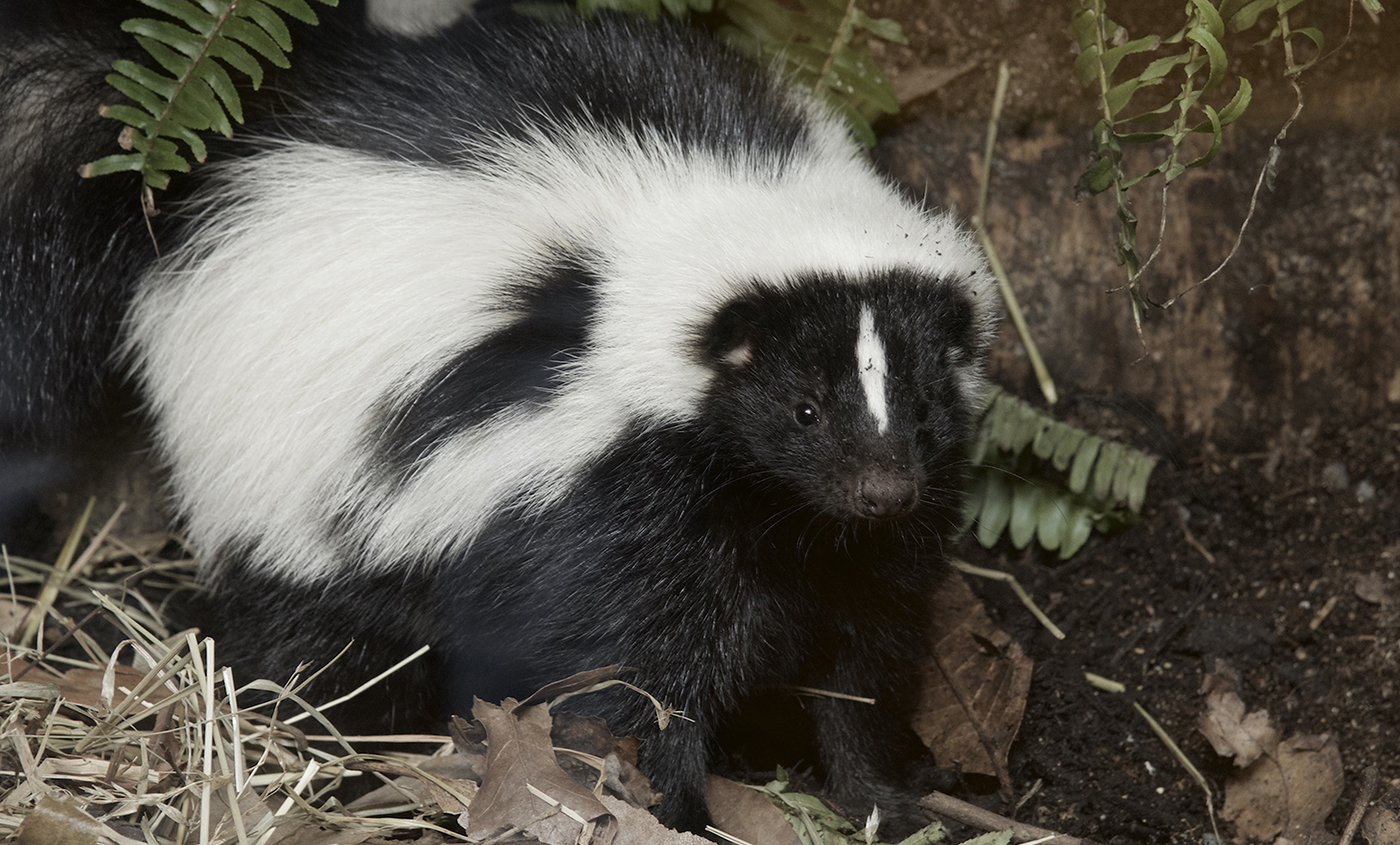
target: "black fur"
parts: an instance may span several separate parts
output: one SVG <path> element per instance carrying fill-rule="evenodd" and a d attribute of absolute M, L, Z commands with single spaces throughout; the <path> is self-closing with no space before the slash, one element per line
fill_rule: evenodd
<path fill-rule="evenodd" d="M 344 577 L 299 587 L 275 576 L 298 562 L 259 559 L 256 545 L 216 551 L 216 578 L 187 610 L 245 677 L 287 678 L 304 660 L 324 661 L 354 638 L 353 651 L 306 694 L 319 701 L 351 688 L 426 641 L 434 656 L 375 688 L 346 719 L 347 730 L 440 727 L 443 715 L 468 712 L 472 696 L 522 695 L 571 672 L 616 663 L 637 667 L 635 683 L 684 710 L 687 718 L 658 733 L 647 701 L 618 689 L 575 704 L 605 717 L 614 731 L 644 736 L 642 767 L 666 797 L 656 814 L 670 825 L 700 831 L 709 820 L 703 789 L 718 726 L 755 694 L 791 683 L 877 698 L 876 706 L 821 698 L 809 703 L 820 760 L 836 796 L 859 812 L 873 804 L 906 829 L 920 818 L 915 801 L 927 756 L 906 723 L 916 692 L 912 668 L 927 638 L 927 598 L 944 574 L 941 540 L 957 524 L 963 443 L 970 413 L 957 378 L 985 352 L 962 281 L 893 270 L 862 280 L 808 275 L 755 282 L 680 343 L 714 378 L 688 420 L 639 419 L 552 504 L 524 496 L 499 508 L 463 551 L 428 560 L 367 561 L 342 529 L 367 515 L 346 512 L 323 527 L 346 563 Z M 281 138 L 312 141 L 445 168 L 462 161 L 461 139 L 501 130 L 523 139 L 586 118 L 619 137 L 654 133 L 680 150 L 759 159 L 777 168 L 809 142 L 806 119 L 766 74 L 690 32 L 607 19 L 590 25 L 467 24 L 440 38 L 405 44 L 375 37 L 311 39 L 298 49 L 296 74 L 272 76 L 264 93 L 249 100 L 250 136 L 212 148 L 226 162 Z M 33 155 L 20 188 L 3 191 L 5 230 L 0 235 L 0 340 L 20 366 L 0 380 L 0 427 L 16 439 L 72 417 L 97 391 L 133 289 L 154 256 L 130 179 L 70 179 L 71 163 Z M 408 397 L 385 397 L 364 430 L 383 485 L 401 483 L 447 439 L 521 407 L 548 414 L 550 398 L 592 347 L 603 256 L 567 253 L 551 268 L 528 267 L 514 302 L 481 303 L 517 315 L 506 327 L 441 364 L 435 377 Z M 76 162 L 100 156 L 115 127 L 80 118 L 104 96 L 90 68 L 64 119 L 47 120 L 27 143 L 53 142 Z M 889 431 L 873 433 L 853 351 L 862 306 L 873 311 L 891 371 Z M 154 226 L 164 248 L 178 246 L 186 230 L 209 222 L 184 211 L 183 197 L 203 198 L 205 171 L 197 170 Z M 10 104 L 44 66 L 20 67 L 13 53 L 0 99 Z"/>
<path fill-rule="evenodd" d="M 518 315 L 508 326 L 460 353 L 438 371 L 423 388 L 384 411 L 389 421 L 369 446 L 382 452 L 391 470 L 402 477 L 451 435 L 480 426 L 502 411 L 523 406 L 538 408 L 547 405 L 551 397 L 569 381 L 570 366 L 586 355 L 589 345 L 588 329 L 597 307 L 599 278 L 580 257 L 561 252 L 553 266 L 538 271 L 540 278 L 530 285 L 521 285 L 515 302 L 502 306 Z"/>
<path fill-rule="evenodd" d="M 716 753 L 715 730 L 741 702 L 764 690 L 794 684 L 877 698 L 877 706 L 818 698 L 809 703 L 820 761 L 836 797 L 860 812 L 877 802 L 892 828 L 907 829 L 920 819 L 915 802 L 927 756 L 907 724 L 916 693 L 914 670 L 928 635 L 928 598 L 944 575 L 941 540 L 957 524 L 963 443 L 969 416 L 945 359 L 968 336 L 966 307 L 946 289 L 901 273 L 858 288 L 834 279 L 811 279 L 786 291 L 760 289 L 720 315 L 694 348 L 724 370 L 692 425 L 639 427 L 581 479 L 565 503 L 542 511 L 525 499 L 506 509 L 472 543 L 468 555 L 435 562 L 405 562 L 400 571 L 436 574 L 355 580 L 322 592 L 258 584 L 259 575 L 234 567 L 210 596 L 222 654 L 256 652 L 259 672 L 285 678 L 309 653 L 293 629 L 316 631 L 315 653 L 327 653 L 356 637 L 351 666 L 384 667 L 422 641 L 437 642 L 436 663 L 409 676 L 410 685 L 441 671 L 447 682 L 402 695 L 406 679 L 395 676 L 372 700 L 394 709 L 367 713 L 370 728 L 418 726 L 443 712 L 468 713 L 473 696 L 519 695 L 578 670 L 617 663 L 639 668 L 635 683 L 682 709 L 689 718 L 658 733 L 650 704 L 631 692 L 614 691 L 569 705 L 604 717 L 615 732 L 644 736 L 642 767 L 667 796 L 657 815 L 681 829 L 701 830 L 708 821 L 702 776 Z M 875 309 L 898 385 L 891 437 L 870 438 L 852 350 L 861 302 Z M 899 520 L 876 519 L 855 510 L 849 490 L 873 466 L 911 478 L 919 501 Z M 461 404 L 460 385 L 437 381 L 439 393 L 416 399 L 432 408 Z M 817 403 L 822 421 L 806 426 L 793 417 L 794 405 Z M 746 344 L 751 357 L 738 367 L 723 358 L 737 344 Z M 342 691 L 359 679 L 343 672 L 318 697 Z M 280 631 L 248 630 L 249 617 L 270 620 Z M 272 610 L 249 605 L 277 595 Z"/>

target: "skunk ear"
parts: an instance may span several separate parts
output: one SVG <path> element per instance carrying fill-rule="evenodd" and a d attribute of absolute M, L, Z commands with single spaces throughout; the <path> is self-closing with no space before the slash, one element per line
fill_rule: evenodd
<path fill-rule="evenodd" d="M 732 301 L 725 305 L 714 318 L 706 335 L 705 344 L 708 359 L 721 366 L 732 369 L 740 369 L 752 362 L 761 334 L 762 317 L 764 312 L 762 304 L 755 299 L 741 298 Z"/>

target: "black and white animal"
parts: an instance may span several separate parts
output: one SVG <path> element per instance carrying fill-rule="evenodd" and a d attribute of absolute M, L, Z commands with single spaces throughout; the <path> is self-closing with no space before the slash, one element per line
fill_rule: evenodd
<path fill-rule="evenodd" d="M 128 372 L 139 387 L 186 533 L 205 554 L 206 591 L 190 611 L 241 673 L 283 679 L 356 643 L 311 697 L 351 687 L 427 642 L 433 655 L 375 690 L 370 720 L 402 728 L 595 666 L 636 666 L 635 682 L 688 716 L 660 733 L 645 699 L 613 690 L 580 704 L 643 738 L 641 766 L 664 796 L 660 819 L 696 831 L 708 821 L 703 788 L 717 729 L 752 693 L 793 683 L 877 699 L 876 706 L 820 697 L 809 702 L 821 768 L 850 809 L 912 815 L 921 746 L 907 725 L 915 659 L 927 636 L 927 596 L 942 576 L 942 540 L 957 524 L 964 448 L 995 316 L 993 284 L 974 245 L 949 216 L 926 211 L 876 173 L 840 121 L 813 100 L 698 33 L 618 19 L 546 24 L 501 18 L 410 43 L 370 37 L 311 41 L 249 106 L 249 126 L 160 200 L 155 256 L 131 179 L 77 180 L 76 164 L 107 153 L 116 125 L 92 116 L 108 54 L 34 38 L 0 58 L 0 340 L 7 355 L 0 400 L 11 443 L 69 424 L 106 372 Z"/>

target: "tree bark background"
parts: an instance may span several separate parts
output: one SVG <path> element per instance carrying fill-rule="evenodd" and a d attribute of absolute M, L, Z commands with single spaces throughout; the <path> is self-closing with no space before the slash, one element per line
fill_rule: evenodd
<path fill-rule="evenodd" d="M 999 3 L 945 12 L 943 32 L 919 18 L 905 25 L 913 51 L 921 50 L 919 32 L 945 45 L 928 60 L 952 68 L 932 96 L 912 102 L 914 117 L 885 135 L 876 157 L 899 181 L 965 219 L 972 213 L 996 64 L 1004 55 L 1012 64 L 1012 88 L 994 155 L 987 224 L 1043 355 L 1063 394 L 1104 394 L 1151 407 L 1174 434 L 1217 444 L 1228 451 L 1253 452 L 1282 429 L 1306 430 L 1325 414 L 1355 419 L 1400 406 L 1400 71 L 1400 29 L 1388 13 L 1378 26 L 1359 13 L 1345 49 L 1305 74 L 1305 110 L 1284 141 L 1274 190 L 1263 189 L 1237 253 L 1222 273 L 1166 310 L 1151 309 L 1139 341 L 1123 286 L 1128 273 L 1114 262 L 1115 210 L 1111 193 L 1075 200 L 1074 183 L 1088 164 L 1094 99 L 1073 82 L 1067 4 Z M 1294 107 L 1293 91 L 1264 60 L 1231 66 L 1256 84 L 1256 99 L 1240 123 L 1227 127 L 1219 157 L 1171 184 L 1162 252 L 1143 276 L 1144 293 L 1162 302 L 1208 275 L 1231 250 L 1274 135 Z M 1038 396 L 1023 350 L 1008 323 L 994 354 L 994 377 L 1027 398 Z M 1145 259 L 1158 239 L 1161 180 L 1147 180 L 1134 191 L 1139 253 Z M 1345 6 L 1313 0 L 1327 20 L 1330 50 L 1346 31 Z M 887 55 L 897 89 L 920 69 Z M 1140 7 L 1167 22 L 1181 13 L 1178 3 L 1150 3 Z M 1130 173 L 1150 167 L 1144 152 L 1129 153 Z"/>

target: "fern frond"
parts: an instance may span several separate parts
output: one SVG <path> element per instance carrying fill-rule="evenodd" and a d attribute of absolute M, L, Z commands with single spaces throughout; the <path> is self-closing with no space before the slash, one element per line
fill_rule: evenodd
<path fill-rule="evenodd" d="M 1134 448 L 1103 439 L 1045 415 L 1023 401 L 995 389 L 991 396 L 972 450 L 973 475 L 964 515 L 981 545 L 989 548 L 1007 534 L 1015 547 L 1024 549 L 1033 539 L 1065 560 L 1081 548 L 1093 531 L 1110 532 L 1133 524 L 1144 502 L 1149 478 L 1159 459 Z"/>
<path fill-rule="evenodd" d="M 254 89 L 261 86 L 263 74 L 262 60 L 288 68 L 292 34 L 280 15 L 285 14 L 314 25 L 318 17 L 304 0 L 140 0 L 145 5 L 173 19 L 135 18 L 123 21 L 122 30 L 132 35 L 162 70 L 157 70 L 126 60 L 116 60 L 106 82 L 136 104 L 105 105 L 100 114 L 127 124 L 118 140 L 124 151 L 81 166 L 84 178 L 125 171 L 141 172 L 146 190 L 167 188 L 172 172 L 189 172 L 191 162 L 176 142 L 184 144 L 190 158 L 202 162 L 208 151 L 198 132 L 212 130 L 231 138 L 232 122 L 243 123 L 241 99 L 228 69 L 236 70 L 249 78 Z M 315 0 L 334 7 L 339 0 Z"/>
<path fill-rule="evenodd" d="M 718 8 L 730 21 L 720 29 L 720 36 L 736 46 L 779 57 L 785 62 L 789 76 L 800 86 L 807 87 L 845 117 L 853 132 L 869 146 L 876 142 L 870 121 L 881 113 L 895 113 L 899 107 L 891 84 L 870 56 L 867 42 L 871 36 L 898 43 L 906 43 L 899 25 L 892 20 L 871 18 L 861 7 L 860 0 L 801 0 L 801 11 L 790 9 L 770 0 L 719 0 Z"/>
<path fill-rule="evenodd" d="M 901 28 L 894 20 L 871 18 L 862 7 L 863 0 L 801 0 L 800 8 L 791 8 L 775 0 L 575 0 L 577 11 L 587 17 L 603 9 L 639 14 L 654 20 L 662 9 L 678 19 L 691 14 L 714 15 L 718 38 L 756 57 L 779 57 L 791 81 L 810 90 L 845 118 L 854 133 L 869 146 L 876 142 L 870 121 L 880 114 L 897 112 L 898 104 L 891 84 L 869 54 L 868 41 L 870 37 L 906 44 Z M 542 17 L 552 14 L 548 6 L 524 0 L 515 4 L 516 11 Z"/>

